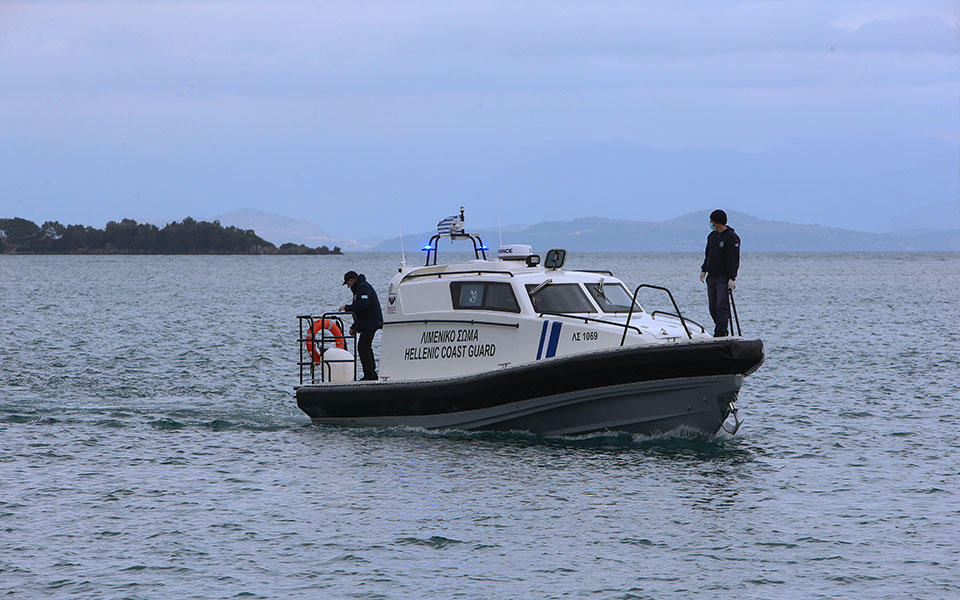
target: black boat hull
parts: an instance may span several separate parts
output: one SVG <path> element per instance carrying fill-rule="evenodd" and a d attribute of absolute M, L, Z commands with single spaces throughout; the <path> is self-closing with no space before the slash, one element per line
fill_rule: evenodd
<path fill-rule="evenodd" d="M 716 434 L 726 418 L 744 379 L 763 363 L 763 344 L 758 340 L 723 339 L 652 346 L 629 346 L 560 357 L 462 377 L 419 381 L 328 383 L 300 386 L 296 392 L 298 406 L 316 423 L 374 426 L 401 426 L 477 430 L 519 430 L 552 435 L 567 435 L 609 430 L 651 434 L 684 427 L 709 435 Z"/>

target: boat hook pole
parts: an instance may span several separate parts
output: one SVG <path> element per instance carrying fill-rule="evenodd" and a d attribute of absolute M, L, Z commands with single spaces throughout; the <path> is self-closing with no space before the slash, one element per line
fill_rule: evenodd
<path fill-rule="evenodd" d="M 733 290 L 728 289 L 728 293 L 731 310 L 728 315 L 729 319 L 730 334 L 734 334 L 734 319 L 736 319 L 736 330 L 738 336 L 742 337 L 742 330 L 737 313 Z"/>

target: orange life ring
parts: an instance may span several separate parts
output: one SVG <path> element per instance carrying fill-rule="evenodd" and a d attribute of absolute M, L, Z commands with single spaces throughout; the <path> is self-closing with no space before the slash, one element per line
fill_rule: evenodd
<path fill-rule="evenodd" d="M 322 359 L 318 334 L 324 329 L 328 330 L 334 339 L 336 347 L 346 350 L 345 337 L 336 322 L 332 320 L 321 319 L 314 322 L 306 341 L 308 347 L 315 363 L 320 363 Z"/>

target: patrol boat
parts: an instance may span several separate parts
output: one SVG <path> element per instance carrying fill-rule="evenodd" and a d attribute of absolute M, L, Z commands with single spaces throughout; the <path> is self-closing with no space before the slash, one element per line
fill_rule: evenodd
<path fill-rule="evenodd" d="M 459 215 L 444 220 L 426 247 L 426 264 L 416 267 L 401 266 L 387 288 L 378 381 L 356 381 L 356 343 L 349 352 L 341 313 L 300 317 L 300 385 L 295 390 L 298 406 L 317 424 L 475 430 L 517 430 L 549 435 L 575 435 L 608 430 L 652 434 L 683 428 L 711 436 L 722 428 L 735 434 L 740 425 L 735 402 L 744 379 L 764 362 L 763 342 L 741 337 L 711 338 L 702 326 L 683 316 L 668 288 L 642 283 L 631 291 L 609 271 L 564 270 L 566 251 L 551 249 L 542 262 L 528 245 L 501 246 L 491 261 L 480 235 L 465 233 L 462 207 Z M 455 264 L 437 264 L 437 250 L 440 239 L 472 241 L 474 259 Z M 665 293 L 674 310 L 646 312 L 637 302 L 638 291 L 646 288 Z"/>

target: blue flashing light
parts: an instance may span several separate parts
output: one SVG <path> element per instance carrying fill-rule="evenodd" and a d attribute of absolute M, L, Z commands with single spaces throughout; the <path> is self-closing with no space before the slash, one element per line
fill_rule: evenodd
<path fill-rule="evenodd" d="M 489 250 L 489 247 L 485 245 L 481 245 L 479 248 L 480 250 L 485 251 Z"/>
<path fill-rule="evenodd" d="M 422 251 L 426 251 L 428 252 L 436 249 L 432 246 L 428 244 L 429 245 L 425 245 L 422 249 Z"/>

